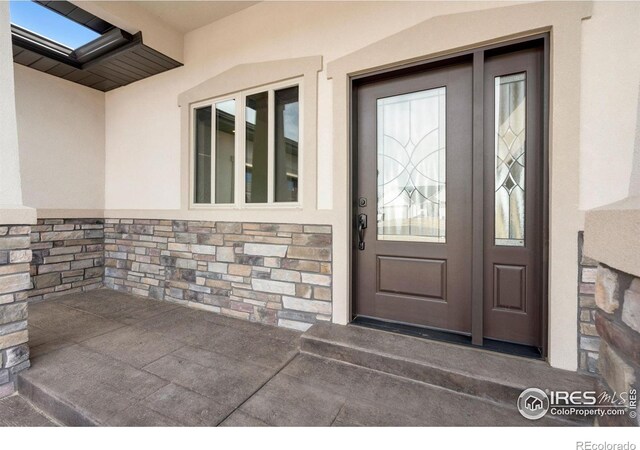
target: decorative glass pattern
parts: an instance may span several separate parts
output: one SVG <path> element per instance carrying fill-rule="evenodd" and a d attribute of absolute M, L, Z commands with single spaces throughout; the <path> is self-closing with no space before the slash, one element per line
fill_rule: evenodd
<path fill-rule="evenodd" d="M 378 239 L 385 240 L 439 242 L 445 242 L 446 234 L 446 87 L 442 87 L 377 100 L 377 183 L 378 187 L 377 216 Z"/>
<path fill-rule="evenodd" d="M 524 246 L 525 234 L 525 174 L 526 102 L 526 73 L 518 73 L 510 75 L 495 77 L 495 245 L 508 246 Z"/>

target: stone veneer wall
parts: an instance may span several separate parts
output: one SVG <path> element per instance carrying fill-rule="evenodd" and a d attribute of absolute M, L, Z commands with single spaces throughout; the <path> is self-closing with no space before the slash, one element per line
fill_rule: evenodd
<path fill-rule="evenodd" d="M 578 293 L 578 366 L 580 371 L 589 374 L 597 374 L 598 370 L 597 366 L 600 341 L 595 324 L 596 307 L 595 300 L 595 285 L 597 266 L 597 262 L 587 257 L 583 253 L 583 245 L 584 241 L 583 232 L 580 232 L 578 238 L 578 247 L 579 251 L 578 260 L 579 268 Z"/>
<path fill-rule="evenodd" d="M 80 292 L 102 287 L 104 268 L 104 219 L 38 219 L 37 225 L 32 227 L 31 238 L 31 247 L 33 254 L 31 269 L 33 288 L 29 293 L 29 297 L 34 300 L 40 300 L 74 292 Z"/>
<path fill-rule="evenodd" d="M 0 226 L 0 398 L 12 394 L 15 389 L 15 374 L 30 366 L 29 357 L 27 322 L 27 300 L 30 283 L 29 264 L 32 257 L 30 246 L 30 226 L 14 225 L 12 226 Z"/>
<path fill-rule="evenodd" d="M 636 399 L 640 400 L 637 395 L 640 384 L 640 279 L 601 264 L 597 269 L 595 293 L 595 300 L 597 307 L 595 319 L 596 327 L 601 338 L 598 365 L 600 376 L 598 387 L 599 392 L 606 391 L 610 394 L 614 393 L 628 392 L 632 389 L 636 389 Z M 601 425 L 640 425 L 640 419 L 635 415 L 607 416 L 597 419 Z"/>
<path fill-rule="evenodd" d="M 263 323 L 304 330 L 318 320 L 330 320 L 332 309 L 332 230 L 330 226 L 318 225 L 249 223 L 169 220 L 105 219 L 105 286 L 135 294 L 182 303 L 235 317 Z"/>

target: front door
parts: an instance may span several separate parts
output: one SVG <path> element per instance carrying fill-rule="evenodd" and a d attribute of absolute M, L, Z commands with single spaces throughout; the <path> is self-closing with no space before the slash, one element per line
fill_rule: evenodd
<path fill-rule="evenodd" d="M 480 59 L 472 54 L 433 65 L 363 80 L 354 85 L 355 150 L 354 155 L 354 316 L 426 327 L 470 337 L 475 344 L 487 339 L 541 347 L 542 285 L 542 113 L 543 47 L 530 45 L 506 51 L 486 51 Z M 473 79 L 482 73 L 483 83 Z M 483 106 L 474 105 L 480 98 Z"/>

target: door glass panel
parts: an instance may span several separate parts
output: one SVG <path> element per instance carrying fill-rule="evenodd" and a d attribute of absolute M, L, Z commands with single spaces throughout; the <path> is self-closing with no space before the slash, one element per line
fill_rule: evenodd
<path fill-rule="evenodd" d="M 195 203 L 202 203 L 207 204 L 211 203 L 211 127 L 212 123 L 211 110 L 211 106 L 195 109 L 195 125 L 194 129 L 195 159 L 195 188 L 194 197 Z"/>
<path fill-rule="evenodd" d="M 218 204 L 234 203 L 234 178 L 235 134 L 235 100 L 229 100 L 216 104 L 216 136 L 215 159 L 215 202 Z"/>
<path fill-rule="evenodd" d="M 246 191 L 245 201 L 248 203 L 266 203 L 268 200 L 268 92 L 262 92 L 246 97 L 246 154 L 245 159 L 246 165 L 245 169 Z"/>
<path fill-rule="evenodd" d="M 446 242 L 446 87 L 441 87 L 377 100 L 377 234 L 379 240 Z"/>
<path fill-rule="evenodd" d="M 495 245 L 506 246 L 524 246 L 525 232 L 525 145 L 526 123 L 526 73 L 520 73 L 504 76 L 495 77 L 495 236 Z"/>

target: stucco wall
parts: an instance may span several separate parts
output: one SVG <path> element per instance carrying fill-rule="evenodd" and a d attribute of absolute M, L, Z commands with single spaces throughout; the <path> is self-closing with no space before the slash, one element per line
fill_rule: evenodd
<path fill-rule="evenodd" d="M 637 46 L 640 41 L 640 2 L 594 2 L 592 19 L 583 22 L 581 108 L 581 160 L 580 203 L 581 209 L 586 210 L 621 200 L 628 195 L 632 164 L 634 141 L 638 125 L 638 106 L 640 82 L 640 53 Z"/>
<path fill-rule="evenodd" d="M 104 112 L 105 98 L 102 92 L 16 64 L 14 64 L 18 132 L 24 204 L 33 208 L 100 209 L 104 208 L 105 117 Z"/>
<path fill-rule="evenodd" d="M 475 3 L 471 2 L 441 3 L 411 2 L 282 2 L 264 2 L 185 35 L 184 67 L 151 78 L 108 93 L 106 113 L 107 120 L 106 209 L 176 209 L 180 207 L 180 158 L 180 116 L 176 101 L 178 94 L 217 74 L 240 64 L 307 56 L 322 55 L 325 63 L 437 15 L 508 5 L 504 2 Z M 320 208 L 331 208 L 333 191 L 331 144 L 332 140 L 331 84 L 323 71 L 319 74 L 318 137 L 318 204 Z M 139 177 L 141 166 L 154 177 Z M 129 195 L 134 189 L 136 196 Z"/>
<path fill-rule="evenodd" d="M 270 3 L 258 5 L 187 34 L 185 38 L 185 67 L 143 81 L 107 94 L 106 121 L 99 119 L 103 94 L 16 65 L 16 93 L 19 118 L 21 153 L 25 204 L 40 208 L 63 209 L 101 208 L 104 194 L 107 208 L 175 209 L 179 207 L 179 112 L 175 100 L 178 93 L 213 75 L 240 63 L 318 54 L 327 62 L 433 16 L 497 6 L 493 3 L 428 4 L 419 2 L 377 2 L 366 4 L 333 3 L 327 4 Z M 585 210 L 624 198 L 628 193 L 640 82 L 640 55 L 633 47 L 640 39 L 640 4 L 636 2 L 595 2 L 593 18 L 583 23 L 583 55 L 580 205 Z M 331 153 L 327 151 L 331 141 L 331 99 L 331 82 L 319 74 L 319 208 L 331 208 L 332 186 Z M 37 133 L 24 131 L 52 122 L 38 120 L 49 108 L 64 109 L 60 117 L 73 119 Z M 51 166 L 67 171 L 73 168 L 70 158 L 75 155 L 81 157 L 77 164 L 89 168 L 76 177 L 56 177 Z M 152 180 L 135 177 L 136 170 L 143 165 L 156 175 Z M 240 22 L 245 29 L 255 28 L 261 39 L 254 39 L 255 33 L 233 33 Z M 102 147 L 106 140 L 106 194 L 103 182 Z M 58 101 L 68 95 L 75 99 L 70 103 Z M 78 104 L 84 104 L 91 114 L 83 114 Z M 99 131 L 101 121 L 106 128 L 106 138 Z M 290 23 L 306 23 L 305 27 L 290 27 Z M 138 192 L 137 196 L 128 195 L 132 188 Z M 73 139 L 79 130 L 83 139 Z M 57 152 L 49 151 L 54 142 Z M 41 189 L 45 184 L 55 189 Z"/>
<path fill-rule="evenodd" d="M 18 144 L 16 130 L 16 110 L 14 98 L 14 78 L 12 69 L 12 51 L 9 37 L 10 33 L 9 16 L 9 2 L 0 2 L 0 162 L 0 207 L 22 205 L 21 184 L 19 166 Z"/>
<path fill-rule="evenodd" d="M 179 207 L 179 111 L 176 105 L 177 94 L 212 76 L 240 63 L 321 54 L 325 63 L 433 16 L 506 5 L 502 3 L 448 3 L 394 2 L 302 4 L 270 2 L 258 5 L 187 34 L 185 38 L 184 67 L 106 94 L 106 120 L 102 119 L 102 93 L 18 66 L 15 70 L 18 115 L 25 205 L 50 209 L 102 208 L 104 202 L 109 209 L 174 209 Z M 640 55 L 634 47 L 640 39 L 640 2 L 594 2 L 593 17 L 583 23 L 580 189 L 580 208 L 585 210 L 622 199 L 628 193 L 634 138 L 638 123 L 637 109 L 640 85 Z M 331 133 L 331 82 L 321 73 L 319 77 L 318 140 L 318 207 L 330 209 L 332 205 Z M 16 185 L 15 174 L 3 178 L 3 203 L 19 203 L 17 189 L 8 190 L 8 184 Z M 141 167 L 153 174 L 153 178 L 135 176 Z M 3 112 L 2 126 L 10 126 L 10 116 Z M 61 119 L 51 128 L 51 120 L 38 120 L 45 116 Z M 4 169 L 16 163 L 3 156 Z M 236 33 L 239 25 L 254 33 Z M 12 139 L 11 131 L 1 133 L 4 139 Z M 10 90 L 8 80 L 1 85 Z M 6 78 L 11 71 L 2 71 Z M 304 27 L 290 26 L 303 23 Z"/>

